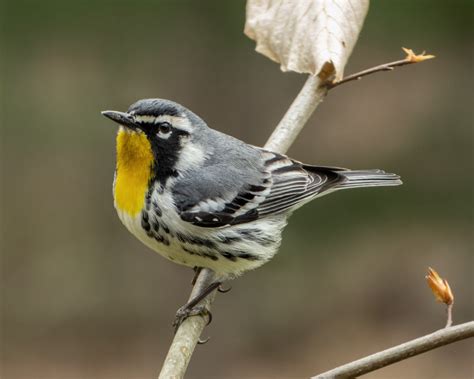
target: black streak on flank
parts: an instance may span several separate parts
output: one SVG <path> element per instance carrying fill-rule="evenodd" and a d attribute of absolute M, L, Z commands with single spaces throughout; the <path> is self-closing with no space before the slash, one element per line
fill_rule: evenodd
<path fill-rule="evenodd" d="M 148 218 L 148 214 L 146 212 L 142 212 L 141 225 L 143 229 L 147 232 L 147 235 L 150 232 L 151 228 Z"/>
<path fill-rule="evenodd" d="M 144 230 L 145 230 L 148 237 L 153 238 L 158 242 L 168 246 L 170 243 L 168 239 L 160 234 L 159 232 L 160 228 L 160 225 L 157 220 L 152 220 L 151 224 L 149 218 L 147 211 L 143 211 L 142 214 L 141 221 L 141 225 Z"/>
<path fill-rule="evenodd" d="M 206 253 L 204 253 L 204 256 L 211 259 L 212 260 L 216 261 L 217 259 L 218 261 L 218 257 L 215 255 L 210 254 Z"/>
<path fill-rule="evenodd" d="M 182 233 L 177 233 L 176 237 L 177 237 L 180 242 L 187 243 L 192 245 L 203 246 L 211 249 L 215 249 L 217 247 L 215 243 L 214 242 L 210 240 L 197 237 L 194 237 L 186 235 Z"/>
<path fill-rule="evenodd" d="M 186 247 L 182 245 L 181 244 L 181 248 L 184 249 L 182 250 L 192 255 L 196 255 L 197 253 L 192 250 L 191 250 Z"/>
<path fill-rule="evenodd" d="M 233 262 L 235 262 L 237 259 L 237 257 L 232 254 L 228 252 L 221 252 L 219 253 L 227 259 Z"/>
<path fill-rule="evenodd" d="M 161 217 L 162 216 L 162 212 L 161 209 L 156 201 L 153 201 L 153 209 L 158 217 Z"/>
<path fill-rule="evenodd" d="M 149 189 L 146 195 L 145 200 L 145 207 L 147 211 L 149 211 L 151 206 L 151 198 L 153 190 L 153 186 L 152 183 L 149 183 Z"/>
<path fill-rule="evenodd" d="M 219 237 L 219 242 L 226 244 L 231 244 L 236 242 L 240 242 L 242 239 L 241 237 L 235 236 L 222 236 L 224 237 Z"/>
<path fill-rule="evenodd" d="M 157 242 L 162 243 L 167 246 L 171 245 L 170 244 L 169 240 L 161 235 L 159 234 L 155 234 L 153 237 Z"/>
<path fill-rule="evenodd" d="M 196 255 L 201 257 L 205 257 L 215 261 L 219 259 L 218 258 L 216 255 L 210 253 L 202 252 L 203 253 L 195 251 L 194 251 L 184 246 L 181 246 L 183 250 L 191 255 Z"/>
<path fill-rule="evenodd" d="M 237 256 L 242 259 L 250 260 L 251 261 L 255 261 L 260 259 L 256 256 L 252 254 L 243 252 L 239 252 Z"/>
<path fill-rule="evenodd" d="M 170 229 L 169 228 L 165 223 L 161 222 L 160 224 L 165 233 L 168 234 L 170 233 Z"/>
<path fill-rule="evenodd" d="M 269 236 L 255 231 L 250 229 L 241 229 L 237 232 L 244 237 L 243 238 L 259 244 L 263 246 L 268 246 L 274 243 L 274 240 Z"/>

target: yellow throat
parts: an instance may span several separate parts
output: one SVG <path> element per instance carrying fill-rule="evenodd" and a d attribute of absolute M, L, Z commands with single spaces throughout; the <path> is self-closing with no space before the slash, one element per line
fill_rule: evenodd
<path fill-rule="evenodd" d="M 148 185 L 154 160 L 151 146 L 146 136 L 142 133 L 124 130 L 122 127 L 118 132 L 116 141 L 117 147 L 117 159 L 116 174 L 114 190 L 114 197 L 116 208 L 127 213 L 131 216 L 135 216 L 142 210 L 144 203 L 145 195 L 148 189 Z"/>

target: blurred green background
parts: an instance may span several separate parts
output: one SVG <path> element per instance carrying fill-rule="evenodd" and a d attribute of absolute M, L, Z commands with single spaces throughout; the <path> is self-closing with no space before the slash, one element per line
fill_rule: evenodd
<path fill-rule="evenodd" d="M 203 117 L 211 126 L 256 145 L 263 144 L 305 81 L 305 75 L 280 72 L 277 64 L 254 52 L 254 43 L 244 36 L 245 1 L 161 1 L 157 0 L 113 1 L 6 0 L 2 4 L 1 78 L 2 82 L 1 152 L 2 260 L 2 378 L 150 378 L 157 375 L 172 337 L 171 323 L 176 309 L 186 301 L 190 291 L 191 270 L 173 264 L 148 250 L 123 228 L 114 211 L 111 192 L 114 166 L 114 125 L 99 114 L 102 109 L 124 110 L 138 98 L 161 97 L 179 101 Z M 188 378 L 273 378 L 306 377 L 442 327 L 445 319 L 444 306 L 436 303 L 423 278 L 429 264 L 449 279 L 456 297 L 454 316 L 456 324 L 473 318 L 472 161 L 472 1 L 403 1 L 373 1 L 362 34 L 345 72 L 349 73 L 403 57 L 401 46 L 436 54 L 436 60 L 368 77 L 330 92 L 288 154 L 309 163 L 364 168 L 381 168 L 402 175 L 403 187 L 347 191 L 316 200 L 296 213 L 287 227 L 281 252 L 269 264 L 233 282 L 233 290 L 215 301 L 213 323 L 205 331 L 213 340 L 197 349 L 188 371 Z M 464 341 L 404 362 L 367 376 L 373 378 L 472 378 L 472 342 Z"/>

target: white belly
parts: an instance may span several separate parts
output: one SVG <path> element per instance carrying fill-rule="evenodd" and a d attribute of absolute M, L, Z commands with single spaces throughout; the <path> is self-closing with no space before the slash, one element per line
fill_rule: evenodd
<path fill-rule="evenodd" d="M 146 245 L 164 257 L 176 263 L 192 267 L 206 267 L 213 270 L 224 279 L 238 276 L 245 271 L 257 268 L 273 257 L 281 243 L 281 232 L 286 224 L 286 216 L 275 216 L 243 224 L 218 228 L 208 228 L 196 226 L 182 220 L 176 211 L 170 195 L 160 194 L 154 190 L 148 210 L 144 210 L 149 225 L 144 228 L 143 221 L 143 212 L 133 217 L 117 208 L 119 217 L 128 230 Z"/>

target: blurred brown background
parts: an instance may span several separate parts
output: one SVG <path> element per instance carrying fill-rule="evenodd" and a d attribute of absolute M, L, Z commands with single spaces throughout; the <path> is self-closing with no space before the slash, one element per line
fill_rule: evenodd
<path fill-rule="evenodd" d="M 176 309 L 185 302 L 190 291 L 191 270 L 173 264 L 148 250 L 122 227 L 113 208 L 111 192 L 114 166 L 114 126 L 99 114 L 104 109 L 124 110 L 138 98 L 161 97 L 179 101 L 203 117 L 211 126 L 254 144 L 263 144 L 305 81 L 304 75 L 280 72 L 277 64 L 254 52 L 254 43 L 243 35 L 245 1 L 113 1 L 5 0 L 1 11 L 3 30 L 1 59 L 2 87 L 2 228 L 2 378 L 151 378 L 157 375 L 172 337 L 171 323 Z M 188 372 L 188 378 L 273 378 L 306 377 L 444 326 L 444 307 L 436 303 L 423 278 L 429 264 L 450 280 L 456 299 L 454 316 L 456 324 L 473 318 L 472 161 L 472 3 L 468 1 L 374 1 L 346 73 L 401 58 L 401 45 L 437 55 L 436 60 L 365 78 L 331 91 L 288 154 L 309 163 L 365 168 L 382 168 L 402 175 L 403 187 L 347 191 L 317 200 L 296 213 L 285 232 L 282 249 L 272 262 L 232 283 L 233 291 L 216 299 L 213 324 L 204 332 L 213 339 L 197 349 Z M 367 378 L 472 378 L 472 342 L 464 341 L 376 372 Z"/>

